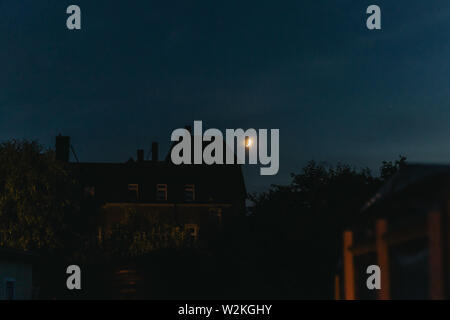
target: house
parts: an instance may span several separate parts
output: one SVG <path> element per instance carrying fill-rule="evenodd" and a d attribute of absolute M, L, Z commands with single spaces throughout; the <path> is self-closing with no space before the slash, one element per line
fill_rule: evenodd
<path fill-rule="evenodd" d="M 342 271 L 335 277 L 335 298 L 352 299 L 450 299 L 450 229 L 450 165 L 406 164 L 366 203 L 358 217 L 343 235 Z M 366 272 L 368 265 L 379 265 L 381 273 L 381 290 L 369 290 L 366 283 L 369 276 Z"/>
<path fill-rule="evenodd" d="M 4 248 L 0 248 L 0 300 L 25 300 L 32 299 L 33 295 L 33 256 L 29 253 Z"/>
<path fill-rule="evenodd" d="M 133 214 L 150 216 L 160 222 L 181 226 L 195 239 L 199 237 L 201 228 L 210 228 L 221 225 L 227 219 L 244 213 L 245 207 L 246 192 L 241 167 L 237 165 L 174 165 L 167 156 L 163 161 L 158 159 L 158 144 L 153 142 L 151 152 L 152 156 L 150 160 L 144 159 L 144 150 L 137 150 L 136 159 L 132 159 L 122 163 L 85 163 L 79 162 L 71 163 L 82 184 L 84 196 L 87 201 L 95 202 L 100 209 L 98 216 L 99 238 L 105 230 L 122 221 L 127 214 Z M 56 156 L 60 161 L 69 162 L 69 154 L 71 149 L 69 137 L 57 136 L 56 141 Z"/>

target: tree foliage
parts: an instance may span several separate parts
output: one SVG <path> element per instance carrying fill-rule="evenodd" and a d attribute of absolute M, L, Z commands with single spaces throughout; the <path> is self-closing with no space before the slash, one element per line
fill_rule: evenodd
<path fill-rule="evenodd" d="M 70 172 L 64 165 L 55 159 L 55 153 L 51 150 L 46 150 L 36 142 L 11 140 L 0 144 L 0 246 L 25 250 L 55 249 L 62 248 L 72 233 L 69 227 L 78 211 L 76 183 Z"/>
<path fill-rule="evenodd" d="M 396 162 L 382 162 L 379 176 L 373 176 L 369 168 L 357 169 L 347 165 L 340 164 L 333 166 L 311 161 L 298 174 L 293 174 L 291 183 L 283 186 L 273 185 L 267 192 L 251 195 L 254 205 L 250 218 L 253 232 L 246 231 L 239 241 L 247 244 L 244 251 L 253 253 L 254 268 L 262 270 L 272 282 L 271 295 L 279 291 L 279 296 L 269 296 L 273 298 L 332 298 L 334 276 L 342 248 L 342 231 L 360 212 L 363 205 L 377 190 L 390 177 L 405 163 L 406 158 L 401 157 Z"/>

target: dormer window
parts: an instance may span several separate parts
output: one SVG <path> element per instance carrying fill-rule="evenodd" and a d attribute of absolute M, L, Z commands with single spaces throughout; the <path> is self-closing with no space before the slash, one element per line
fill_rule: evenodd
<path fill-rule="evenodd" d="M 193 184 L 186 184 L 184 187 L 184 193 L 185 201 L 195 201 L 195 185 Z"/>
<path fill-rule="evenodd" d="M 157 184 L 156 191 L 156 199 L 160 201 L 167 201 L 167 184 Z"/>
<path fill-rule="evenodd" d="M 139 200 L 139 185 L 137 184 L 128 184 L 128 189 L 130 196 L 130 200 Z"/>

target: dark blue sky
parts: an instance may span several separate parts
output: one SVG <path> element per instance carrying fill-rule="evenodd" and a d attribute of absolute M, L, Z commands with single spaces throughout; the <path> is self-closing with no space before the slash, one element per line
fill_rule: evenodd
<path fill-rule="evenodd" d="M 152 140 L 160 141 L 162 153 L 167 151 L 172 130 L 202 119 L 205 128 L 280 128 L 280 173 L 274 177 L 258 177 L 258 167 L 245 169 L 249 191 L 259 190 L 271 183 L 287 183 L 291 172 L 299 171 L 308 160 L 349 163 L 356 166 L 376 169 L 382 160 L 393 160 L 403 153 L 410 161 L 433 162 L 450 162 L 450 4 L 445 1 L 356 1 L 352 0 L 268 1 L 126 1 L 0 0 L 0 140 L 15 138 L 37 139 L 46 146 L 53 146 L 55 134 L 69 135 L 81 161 L 126 161 L 139 148 L 148 149 Z M 382 31 L 368 31 L 365 25 L 366 7 L 376 3 L 382 8 Z M 82 31 L 66 30 L 66 7 L 71 4 L 80 5 L 82 12 Z"/>

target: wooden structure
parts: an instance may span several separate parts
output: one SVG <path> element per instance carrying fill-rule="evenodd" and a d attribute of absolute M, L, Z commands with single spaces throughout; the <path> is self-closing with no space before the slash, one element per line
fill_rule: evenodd
<path fill-rule="evenodd" d="M 450 278 L 448 272 L 450 265 L 450 207 L 450 166 L 437 166 L 409 165 L 399 171 L 367 204 L 354 224 L 343 233 L 342 273 L 335 276 L 335 298 L 351 300 L 358 299 L 407 299 L 411 298 L 442 299 L 450 298 Z M 366 281 L 369 276 L 364 272 L 370 263 L 378 265 L 381 271 L 381 288 L 373 290 L 367 288 Z"/>

